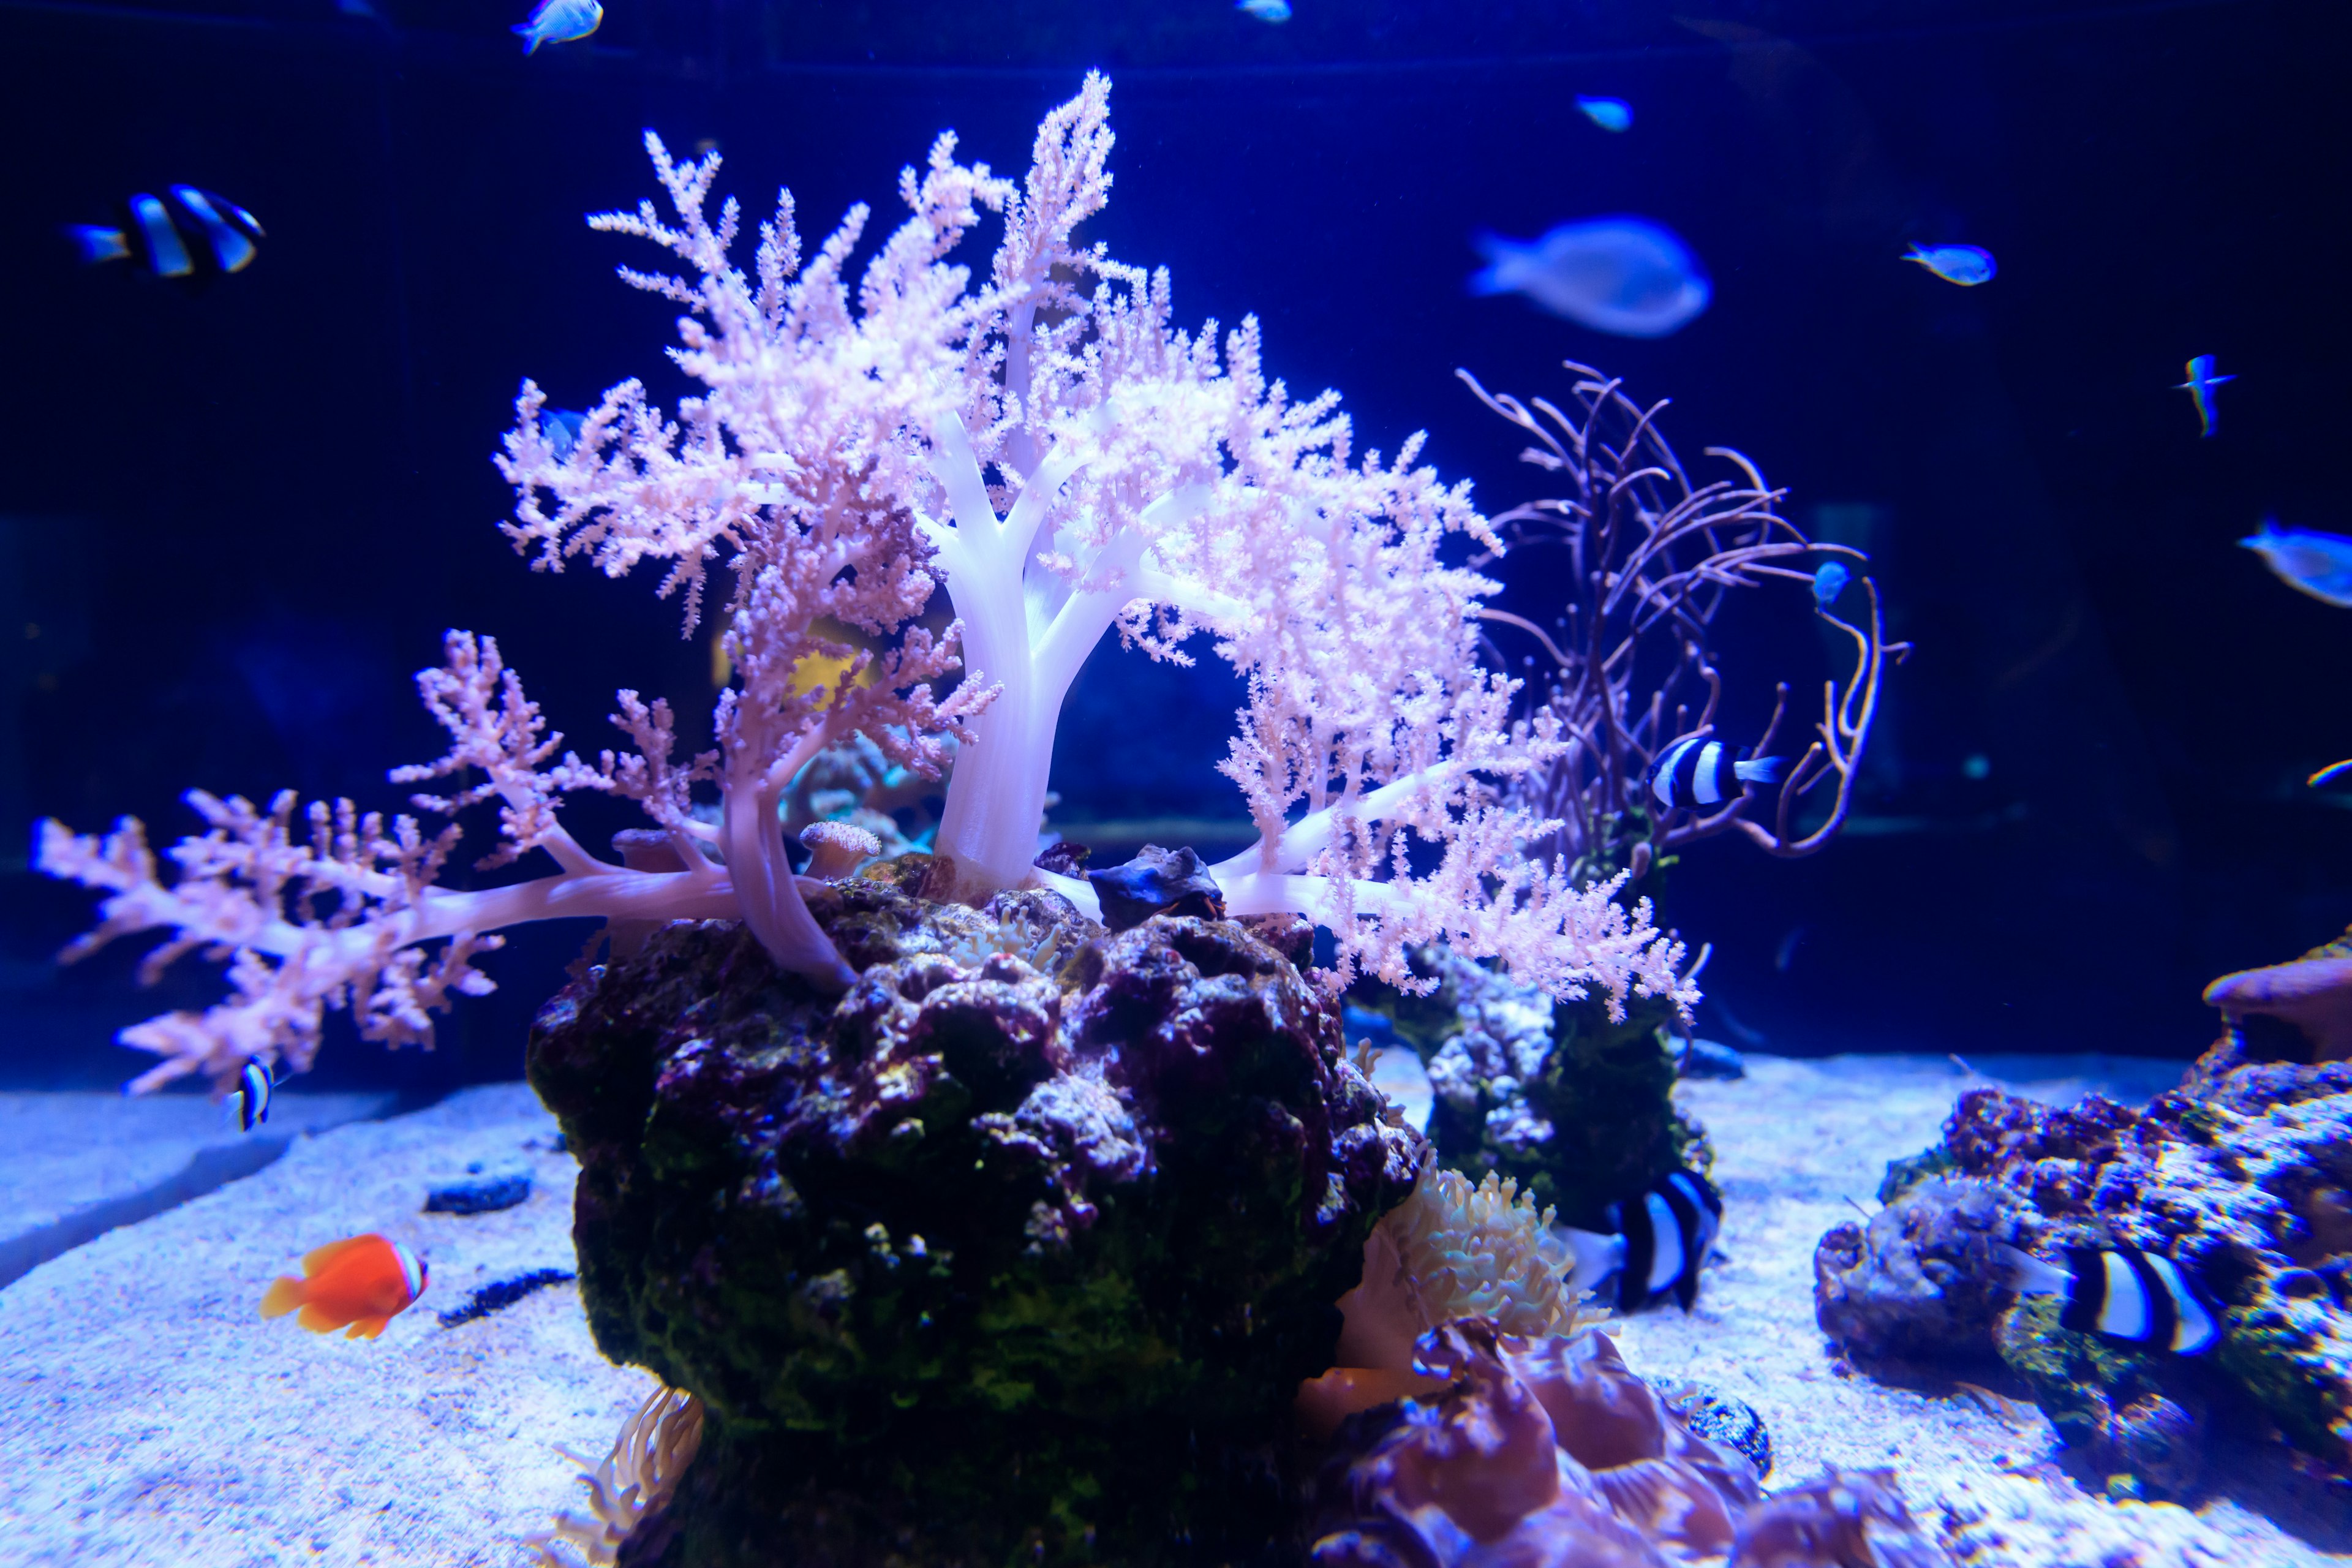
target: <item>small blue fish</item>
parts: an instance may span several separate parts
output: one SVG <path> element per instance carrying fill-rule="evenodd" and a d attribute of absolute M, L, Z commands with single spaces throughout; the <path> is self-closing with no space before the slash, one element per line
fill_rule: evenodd
<path fill-rule="evenodd" d="M 2302 529 L 2279 530 L 2273 519 L 2264 518 L 2256 535 L 2237 542 L 2262 555 L 2268 568 L 2286 584 L 2310 596 L 2338 606 L 2352 607 L 2352 538 Z"/>
<path fill-rule="evenodd" d="M 1235 8 L 1257 20 L 1270 24 L 1285 23 L 1292 17 L 1292 8 L 1286 0 L 1238 0 Z"/>
<path fill-rule="evenodd" d="M 1531 243 L 1483 233 L 1473 239 L 1490 265 L 1468 280 L 1474 294 L 1520 292 L 1546 310 L 1600 331 L 1636 338 L 1660 337 L 1674 332 L 1706 309 L 1712 287 L 1696 258 L 1679 237 L 1657 224 L 1634 216 L 1612 216 L 1559 226 Z"/>
<path fill-rule="evenodd" d="M 1848 568 L 1839 561 L 1832 560 L 1820 566 L 1814 574 L 1812 593 L 1818 606 L 1824 611 L 1832 608 L 1851 581 L 1851 574 Z"/>
<path fill-rule="evenodd" d="M 562 409 L 547 409 L 542 412 L 540 424 L 541 436 L 547 442 L 555 459 L 560 462 L 567 460 L 576 445 L 586 417 L 581 411 Z"/>
<path fill-rule="evenodd" d="M 2237 379 L 2233 374 L 2217 375 L 2213 374 L 2216 363 L 2214 355 L 2198 355 L 2188 361 L 2186 368 L 2188 379 L 2175 389 L 2189 391 L 2200 421 L 2200 437 L 2210 438 L 2217 431 L 2217 412 L 2212 391 L 2218 384 Z"/>
<path fill-rule="evenodd" d="M 515 26 L 511 30 L 524 38 L 526 54 L 532 54 L 542 43 L 577 41 L 596 32 L 604 14 L 598 0 L 541 0 L 528 23 Z"/>
<path fill-rule="evenodd" d="M 1592 123 L 1606 132 L 1615 133 L 1626 132 L 1633 123 L 1633 110 L 1628 103 L 1612 98 L 1580 96 L 1575 100 L 1576 106 Z"/>
<path fill-rule="evenodd" d="M 1903 258 L 1919 265 L 1944 280 L 1964 287 L 1977 286 L 1993 279 L 1998 271 L 1994 257 L 1988 250 L 1970 245 L 1920 246 L 1915 243 Z"/>

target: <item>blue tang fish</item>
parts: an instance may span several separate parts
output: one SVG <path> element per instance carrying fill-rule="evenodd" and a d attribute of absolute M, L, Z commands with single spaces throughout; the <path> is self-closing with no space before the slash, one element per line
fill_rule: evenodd
<path fill-rule="evenodd" d="M 1579 96 L 1575 100 L 1576 106 L 1592 123 L 1604 131 L 1615 133 L 1628 130 L 1633 121 L 1631 106 L 1619 100 L 1602 97 Z"/>
<path fill-rule="evenodd" d="M 1293 14 L 1291 5 L 1285 0 L 1238 0 L 1235 8 L 1258 20 L 1270 24 L 1279 24 L 1288 21 Z"/>
<path fill-rule="evenodd" d="M 1968 288 L 1988 282 L 1997 275 L 1997 265 L 1991 253 L 1979 247 L 1965 245 L 1922 246 L 1915 243 L 1902 258 L 1918 264 L 1942 279 Z"/>
<path fill-rule="evenodd" d="M 1851 571 L 1840 562 L 1832 560 L 1821 565 L 1814 574 L 1812 594 L 1819 607 L 1826 611 L 1832 607 L 1851 581 Z"/>
<path fill-rule="evenodd" d="M 2300 529 L 2279 530 L 2273 519 L 2265 518 L 2256 535 L 2237 542 L 2261 554 L 2273 574 L 2298 591 L 2334 605 L 2352 608 L 2352 537 Z"/>
<path fill-rule="evenodd" d="M 1612 216 L 1559 226 L 1531 243 L 1483 234 L 1473 240 L 1490 264 L 1468 281 L 1475 294 L 1522 293 L 1548 311 L 1605 333 L 1639 338 L 1661 337 L 1675 331 L 1705 310 L 1711 297 L 1710 284 L 1695 256 L 1678 237 L 1653 222 L 1635 216 Z"/>
<path fill-rule="evenodd" d="M 2175 389 L 2189 391 L 2200 421 L 2200 437 L 2210 438 L 2217 431 L 2217 412 L 2212 390 L 2221 384 L 2237 379 L 2233 374 L 2215 375 L 2215 357 L 2210 354 L 2195 356 L 2187 362 L 2186 371 L 2188 379 Z"/>
<path fill-rule="evenodd" d="M 532 54 L 542 43 L 577 41 L 596 32 L 604 14 L 598 0 L 541 0 L 528 23 L 515 26 L 511 30 L 525 38 L 525 54 Z"/>

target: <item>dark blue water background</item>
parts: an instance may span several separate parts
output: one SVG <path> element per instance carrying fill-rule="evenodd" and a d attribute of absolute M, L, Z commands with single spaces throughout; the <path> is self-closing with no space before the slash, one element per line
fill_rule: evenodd
<path fill-rule="evenodd" d="M 1679 26 L 1658 7 L 1320 6 L 1279 31 L 1203 4 L 875 8 L 614 1 L 597 40 L 521 58 L 497 3 L 382 5 L 379 23 L 319 3 L 197 9 L 0 5 L 0 129 L 13 155 L 0 225 L 0 1081 L 104 1083 L 139 1065 L 104 1039 L 121 1022 L 210 994 L 202 965 L 153 994 L 131 991 L 129 954 L 57 973 L 47 956 L 84 923 L 89 897 L 24 871 L 30 822 L 49 814 L 87 830 L 135 812 L 166 841 L 191 826 L 178 792 L 344 794 L 394 808 L 383 768 L 441 752 L 408 681 L 451 625 L 492 633 L 572 744 L 602 746 L 612 689 L 629 684 L 708 714 L 707 659 L 646 579 L 531 574 L 494 530 L 511 500 L 488 461 L 525 374 L 575 407 L 632 374 L 671 400 L 670 307 L 611 277 L 651 253 L 579 220 L 654 192 L 638 132 L 724 149 L 723 185 L 761 216 L 789 183 L 812 242 L 856 199 L 890 216 L 896 172 L 953 126 L 967 154 L 1017 173 L 1037 118 L 1096 63 L 1113 71 L 1117 191 L 1096 230 L 1122 259 L 1172 268 L 1181 318 L 1261 316 L 1271 365 L 1297 389 L 1342 388 L 1364 446 L 1428 429 L 1431 458 L 1496 510 L 1542 490 L 1508 434 L 1453 381 L 1456 365 L 1521 394 L 1565 394 L 1564 356 L 1622 373 L 1685 453 L 1737 446 L 1789 490 L 1795 518 L 1874 550 L 1895 627 L 1918 651 L 1894 678 L 1853 832 L 1818 858 L 1789 865 L 1719 840 L 1675 868 L 1667 919 L 1716 948 L 1704 1033 L 1777 1050 L 2109 1050 L 2189 1055 L 2213 1033 L 2197 992 L 2221 971 L 2290 956 L 2352 921 L 2352 819 L 2300 779 L 2352 749 L 2352 614 L 2292 595 L 2233 542 L 2261 518 L 2352 531 L 2339 465 L 2352 395 L 2352 318 L 2339 278 L 2352 142 L 2340 79 L 2352 17 L 2335 5 L 2246 3 L 2076 10 L 1964 5 L 1714 7 L 1749 34 Z M 1073 820 L 1239 815 L 1214 772 L 1237 690 L 1105 649 L 1066 711 L 1055 781 Z M 1521 235 L 1612 211 L 1646 214 L 1686 236 L 1714 275 L 1713 308 L 1666 341 L 1615 341 L 1463 288 L 1475 228 Z M 182 179 L 231 195 L 268 226 L 260 262 L 200 297 L 69 260 L 55 226 L 99 219 L 126 192 Z M 330 1038 L 322 1080 L 427 1085 L 518 1071 L 523 1026 L 585 931 L 525 929 L 488 965 L 503 989 L 462 1009 L 429 1058 Z M 1760 721 L 1774 679 L 1817 684 L 1824 649 L 1795 591 L 1726 618 L 1733 729 Z M 1982 244 L 2001 261 L 1993 285 L 1962 291 L 1896 259 L 1910 241 Z M 2236 374 L 2210 442 L 2174 384 L 2195 353 Z M 1635 129 L 1610 137 L 1573 109 L 1577 92 L 1629 100 Z M 1545 616 L 1544 561 L 1507 563 L 1511 605 Z M 588 843 L 629 821 L 593 800 L 569 818 Z"/>

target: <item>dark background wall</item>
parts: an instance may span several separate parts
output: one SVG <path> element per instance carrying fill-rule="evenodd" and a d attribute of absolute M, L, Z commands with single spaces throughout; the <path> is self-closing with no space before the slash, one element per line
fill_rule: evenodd
<path fill-rule="evenodd" d="M 670 307 L 611 278 L 641 247 L 584 230 L 580 216 L 651 194 L 638 132 L 724 149 L 723 185 L 761 214 L 788 182 L 813 237 L 855 199 L 888 210 L 896 172 L 951 125 L 970 155 L 1017 172 L 1037 117 L 1095 63 L 1114 71 L 1118 190 L 1098 231 L 1123 258 L 1172 268 L 1184 318 L 1261 316 L 1272 364 L 1297 389 L 1342 388 L 1366 446 L 1428 429 L 1431 458 L 1497 510 L 1540 489 L 1452 370 L 1523 393 L 1564 392 L 1563 356 L 1598 363 L 1675 403 L 1665 426 L 1687 457 L 1723 444 L 1756 458 L 1806 522 L 1866 536 L 1910 660 L 1895 677 L 1856 829 L 1816 860 L 1781 865 L 1723 841 L 1676 868 L 1668 919 L 1717 947 L 1706 1031 L 1774 1049 L 2194 1051 L 2212 1030 L 2196 993 L 2215 973 L 2296 953 L 2352 921 L 2352 818 L 2301 776 L 2352 750 L 2341 675 L 2352 614 L 2291 594 L 2233 542 L 2261 518 L 2352 531 L 2335 461 L 2352 396 L 2352 310 L 2336 283 L 2351 142 L 2338 81 L 2352 20 L 2317 2 L 2059 9 L 2017 5 L 1732 5 L 1680 26 L 1646 6 L 1299 5 L 1285 29 L 1202 4 L 868 7 L 615 0 L 597 38 L 522 58 L 496 5 L 267 1 L 142 9 L 0 3 L 0 131 L 14 152 L 0 237 L 0 1081 L 102 1083 L 137 1065 L 104 1038 L 123 1022 L 210 994 L 202 965 L 141 994 L 122 954 L 58 973 L 47 956 L 85 922 L 88 897 L 23 870 L 30 821 L 51 814 L 86 830 L 136 813 L 165 841 L 191 826 L 177 793 L 299 790 L 397 806 L 383 769 L 440 753 L 407 682 L 452 625 L 492 633 L 574 744 L 601 745 L 613 688 L 632 684 L 708 711 L 707 660 L 651 584 L 530 573 L 494 529 L 511 503 L 488 461 L 526 373 L 573 406 L 633 374 L 671 398 Z M 1463 289 L 1474 229 L 1520 235 L 1611 211 L 1647 214 L 1685 235 L 1713 273 L 1714 306 L 1672 339 L 1614 341 Z M 1072 821 L 1236 814 L 1214 773 L 1235 692 L 1106 652 L 1072 701 L 1055 781 Z M 128 191 L 183 179 L 231 195 L 269 227 L 259 263 L 200 296 L 70 260 L 56 226 L 100 219 Z M 430 1057 L 330 1042 L 327 1079 L 420 1084 L 515 1072 L 522 1027 L 585 931 L 524 931 Z M 1737 717 L 1759 723 L 1774 679 L 1818 681 L 1822 652 L 1799 594 L 1743 607 L 1724 627 Z M 2001 277 L 1962 291 L 1896 259 L 1913 239 L 1988 246 Z M 2220 437 L 2201 442 L 2178 380 L 2200 352 L 2231 371 Z M 1628 99 L 1635 129 L 1609 137 L 1574 110 L 1580 91 Z M 1506 563 L 1513 605 L 1541 612 L 1544 561 Z M 583 839 L 627 824 L 586 806 Z"/>

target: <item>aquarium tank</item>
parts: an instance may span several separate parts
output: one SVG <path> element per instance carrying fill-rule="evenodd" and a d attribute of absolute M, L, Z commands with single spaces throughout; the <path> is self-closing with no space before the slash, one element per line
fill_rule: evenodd
<path fill-rule="evenodd" d="M 2333 468 L 2352 402 L 2352 303 L 2335 283 L 2352 159 L 2352 13 L 2315 0 L 0 0 L 0 113 L 12 152 L 0 339 L 0 1565 L 786 1568 L 2298 1568 L 2352 1562 L 2352 511 Z"/>

